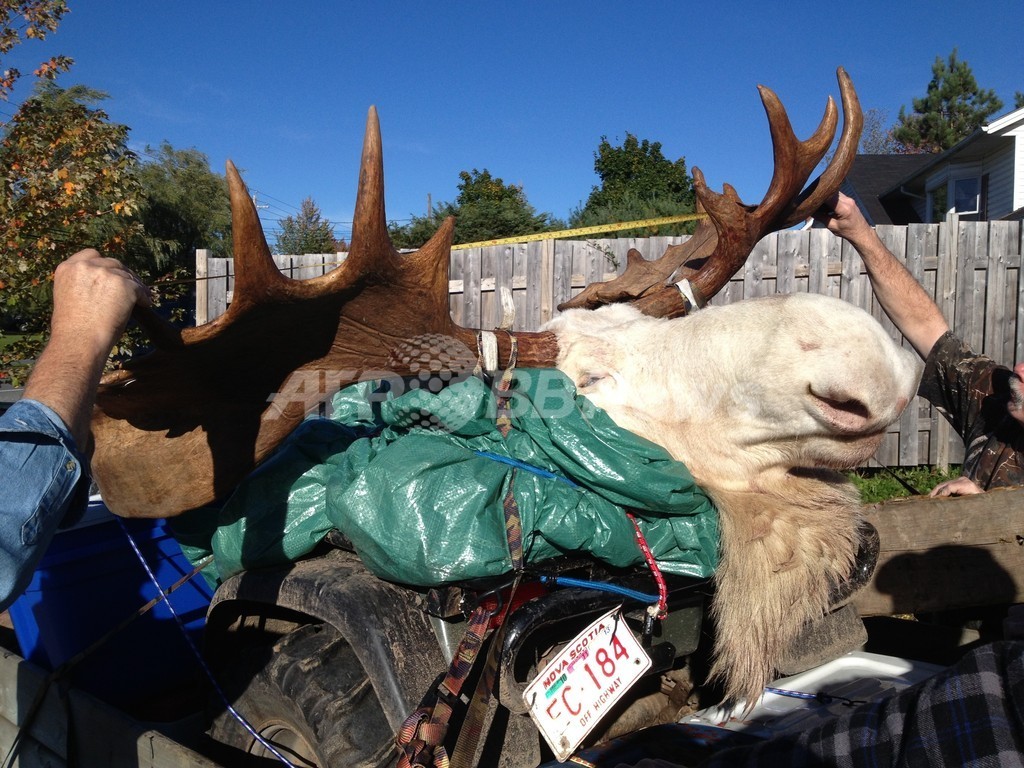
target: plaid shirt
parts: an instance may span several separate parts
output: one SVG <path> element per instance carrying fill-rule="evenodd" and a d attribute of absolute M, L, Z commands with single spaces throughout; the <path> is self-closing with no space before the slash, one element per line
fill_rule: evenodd
<path fill-rule="evenodd" d="M 740 732 L 690 724 L 659 725 L 614 740 L 610 744 L 585 750 L 565 762 L 546 763 L 540 768 L 693 768 L 914 768 L 921 767 L 962 768 L 1007 768 L 1024 766 L 1024 641 L 1003 641 L 981 646 L 965 654 L 958 663 L 924 681 L 810 728 L 765 740 Z"/>
<path fill-rule="evenodd" d="M 863 706 L 800 735 L 779 737 L 755 746 L 724 750 L 702 764 L 701 768 L 744 766 L 834 766 L 842 768 L 880 768 L 884 766 L 966 766 L 985 767 L 1024 766 L 1024 641 L 1005 641 L 982 646 L 966 654 L 957 664 L 927 680 L 890 697 Z"/>
<path fill-rule="evenodd" d="M 984 489 L 1012 485 L 1024 485 L 1024 428 L 1005 410 L 1010 397 L 1008 381 L 1013 374 L 1009 369 L 973 352 L 951 332 L 947 332 L 936 343 L 926 359 L 919 394 L 930 402 L 944 415 L 964 441 L 965 449 L 963 473 Z"/>

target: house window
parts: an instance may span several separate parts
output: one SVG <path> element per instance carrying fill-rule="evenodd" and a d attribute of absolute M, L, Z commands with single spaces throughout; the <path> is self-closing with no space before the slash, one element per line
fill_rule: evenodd
<path fill-rule="evenodd" d="M 957 214 L 974 214 L 979 212 L 980 190 L 981 185 L 978 177 L 956 179 L 953 183 L 953 193 L 954 203 L 953 208 Z"/>

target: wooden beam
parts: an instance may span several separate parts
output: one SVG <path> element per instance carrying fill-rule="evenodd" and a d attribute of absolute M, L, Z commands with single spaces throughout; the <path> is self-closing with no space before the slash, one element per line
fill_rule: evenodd
<path fill-rule="evenodd" d="M 1024 487 L 993 490 L 983 494 L 948 498 L 916 497 L 889 501 L 865 507 L 865 518 L 878 529 L 881 545 L 879 560 L 871 582 L 854 596 L 854 603 L 862 616 L 904 614 L 990 605 L 1024 602 Z"/>

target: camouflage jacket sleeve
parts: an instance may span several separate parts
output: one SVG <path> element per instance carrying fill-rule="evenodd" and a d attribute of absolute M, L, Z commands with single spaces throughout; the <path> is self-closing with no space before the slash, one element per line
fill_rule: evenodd
<path fill-rule="evenodd" d="M 1024 484 L 1024 430 L 1007 412 L 1010 370 L 973 351 L 951 332 L 947 332 L 936 343 L 926 359 L 919 394 L 930 402 L 941 412 L 964 441 L 965 451 L 963 473 L 984 488 Z"/>

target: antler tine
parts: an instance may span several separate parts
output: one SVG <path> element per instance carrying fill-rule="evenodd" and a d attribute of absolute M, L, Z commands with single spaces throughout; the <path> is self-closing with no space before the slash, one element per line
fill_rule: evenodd
<path fill-rule="evenodd" d="M 378 262 L 383 252 L 386 257 L 397 258 L 397 253 L 392 244 L 388 233 L 384 197 L 384 176 L 382 143 L 378 115 L 375 107 L 371 106 L 368 112 L 362 154 L 352 232 L 348 261 L 356 265 L 366 262 Z"/>
<path fill-rule="evenodd" d="M 792 212 L 784 217 L 781 227 L 791 226 L 812 216 L 838 188 L 847 175 L 854 160 L 863 127 L 863 113 L 851 79 L 841 66 L 837 71 L 844 116 L 844 127 L 835 153 L 826 169 L 805 191 L 795 202 Z"/>
<path fill-rule="evenodd" d="M 765 86 L 758 86 L 768 119 L 773 143 L 774 157 L 774 172 L 769 188 L 754 214 L 764 221 L 773 221 L 800 190 L 834 138 L 838 115 L 833 99 L 828 97 L 825 113 L 815 133 L 803 143 L 797 139 L 785 109 L 775 93 Z"/>
<path fill-rule="evenodd" d="M 288 283 L 290 279 L 281 274 L 274 262 L 259 220 L 258 214 L 247 188 L 233 163 L 228 159 L 226 171 L 232 212 L 232 227 L 235 273 L 234 296 L 229 312 L 237 314 L 258 303 L 264 297 Z"/>

